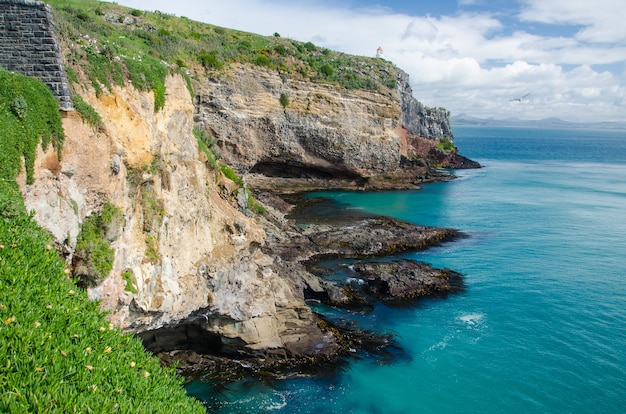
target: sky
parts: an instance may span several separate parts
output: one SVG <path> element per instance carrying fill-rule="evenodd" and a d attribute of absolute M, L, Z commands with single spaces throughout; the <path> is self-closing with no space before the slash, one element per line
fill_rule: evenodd
<path fill-rule="evenodd" d="M 383 48 L 385 58 L 409 73 L 414 96 L 427 106 L 448 108 L 453 116 L 462 114 L 483 118 L 507 119 L 512 117 L 531 120 L 553 117 L 576 122 L 609 121 L 626 121 L 626 3 L 622 0 L 320 0 L 117 0 L 118 4 L 143 10 L 157 10 L 220 26 L 266 35 L 277 33 L 281 36 L 356 55 L 375 56 L 378 46 Z"/>

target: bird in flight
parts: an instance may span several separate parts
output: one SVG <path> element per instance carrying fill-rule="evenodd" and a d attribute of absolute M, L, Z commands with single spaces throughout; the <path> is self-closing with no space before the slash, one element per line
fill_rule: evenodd
<path fill-rule="evenodd" d="M 528 93 L 518 98 L 512 99 L 511 98 L 510 102 L 522 102 L 523 99 L 530 95 L 530 93 Z"/>

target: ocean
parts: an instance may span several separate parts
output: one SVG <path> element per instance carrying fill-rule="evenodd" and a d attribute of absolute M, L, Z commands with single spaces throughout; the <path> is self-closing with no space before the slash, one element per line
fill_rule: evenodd
<path fill-rule="evenodd" d="M 187 386 L 188 393 L 206 402 L 208 412 L 221 413 L 536 413 L 622 413 L 626 408 L 626 131 L 557 130 L 506 128 L 455 127 L 455 142 L 462 154 L 483 164 L 483 169 L 455 171 L 458 178 L 450 182 L 427 184 L 421 190 L 370 193 L 330 192 L 316 194 L 336 201 L 338 207 L 387 215 L 418 224 L 457 228 L 470 236 L 423 252 L 405 254 L 409 258 L 463 273 L 466 290 L 446 298 L 423 300 L 410 307 L 379 306 L 367 315 L 320 308 L 332 318 L 352 319 L 363 327 L 394 334 L 402 351 L 393 361 L 364 357 L 349 364 L 345 370 L 321 379 L 302 378 L 268 382 L 248 379 L 216 391 L 209 382 L 195 381 Z"/>

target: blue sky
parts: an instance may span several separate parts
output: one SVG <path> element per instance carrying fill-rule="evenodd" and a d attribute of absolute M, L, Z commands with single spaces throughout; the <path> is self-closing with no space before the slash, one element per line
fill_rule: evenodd
<path fill-rule="evenodd" d="M 626 121 L 626 4 L 621 0 L 446 0 L 442 1 L 310 0 L 174 0 L 118 0 L 119 4 L 146 10 L 158 10 L 226 27 L 268 35 L 278 32 L 283 36 L 358 55 L 373 56 L 378 46 L 383 47 L 385 57 L 409 73 L 415 97 L 426 105 L 447 107 L 453 115 L 464 114 L 480 117 L 536 119 L 555 117 L 571 121 Z M 515 99 L 527 95 L 521 102 Z"/>

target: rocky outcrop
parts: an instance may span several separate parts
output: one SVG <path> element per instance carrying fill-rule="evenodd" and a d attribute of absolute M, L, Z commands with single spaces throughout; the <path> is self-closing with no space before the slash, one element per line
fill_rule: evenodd
<path fill-rule="evenodd" d="M 412 261 L 404 260 L 403 261 L 355 263 L 351 268 L 355 273 L 355 285 L 365 293 L 387 302 L 395 302 L 435 295 L 444 295 L 462 288 L 462 280 L 459 274 L 450 270 L 435 269 L 424 263 L 417 263 Z"/>
<path fill-rule="evenodd" d="M 79 88 L 77 92 L 103 117 L 104 127 L 95 129 L 83 123 L 77 113 L 67 113 L 63 121 L 67 139 L 60 162 L 53 153 L 38 154 L 35 185 L 21 183 L 27 207 L 36 211 L 36 219 L 52 232 L 70 264 L 80 227 L 88 215 L 99 212 L 106 200 L 110 200 L 124 215 L 115 232 L 113 269 L 100 284 L 88 288 L 89 297 L 100 301 L 114 324 L 141 336 L 148 349 L 159 352 L 178 348 L 229 355 L 260 355 L 276 357 L 323 356 L 336 352 L 338 345 L 332 330 L 321 330 L 318 319 L 304 302 L 307 295 L 326 295 L 332 303 L 345 302 L 345 294 L 308 271 L 302 262 L 317 256 L 371 257 L 424 247 L 456 236 L 455 231 L 417 227 L 389 219 L 371 218 L 342 227 L 317 225 L 304 229 L 294 227 L 284 219 L 284 211 L 269 206 L 266 218 L 247 211 L 247 191 L 206 164 L 192 131 L 195 126 L 210 132 L 217 139 L 223 160 L 244 175 L 249 184 L 255 177 L 346 182 L 352 187 L 387 179 L 396 187 L 431 177 L 430 165 L 416 159 L 411 150 L 419 138 L 436 144 L 438 135 L 445 136 L 447 117 L 440 114 L 414 125 L 409 118 L 427 113 L 410 95 L 404 76 L 399 74 L 398 89 L 381 92 L 340 89 L 332 85 L 284 77 L 265 68 L 235 64 L 217 78 L 199 79 L 195 105 L 181 76 L 168 76 L 166 83 L 167 97 L 164 108 L 155 113 L 153 94 L 119 86 L 97 97 L 93 90 Z"/>
<path fill-rule="evenodd" d="M 401 114 L 402 112 L 401 123 L 402 127 L 410 134 L 415 136 L 437 141 L 443 138 L 453 140 L 453 134 L 449 120 L 450 115 L 449 111 L 443 108 L 430 108 L 425 106 L 414 97 L 412 89 L 409 82 L 409 75 L 405 72 L 399 69 L 397 75 L 397 86 L 400 97 Z"/>
<path fill-rule="evenodd" d="M 448 110 L 427 108 L 414 98 L 405 72 L 398 70 L 396 89 L 383 89 L 379 91 L 351 90 L 303 79 L 286 77 L 278 73 L 254 66 L 241 64 L 231 67 L 223 76 L 209 79 L 201 84 L 196 99 L 196 124 L 216 138 L 223 159 L 241 174 L 249 174 L 250 182 L 260 186 L 269 186 L 258 177 L 277 177 L 274 183 L 286 187 L 290 186 L 283 179 L 323 180 L 316 185 L 323 188 L 330 181 L 342 181 L 337 187 L 404 187 L 407 182 L 415 184 L 431 177 L 428 162 L 406 162 L 406 160 L 428 159 L 428 155 L 417 149 L 421 140 L 427 142 L 431 150 L 441 138 L 453 139 Z M 380 184 L 386 178 L 389 184 Z"/>
<path fill-rule="evenodd" d="M 238 346 L 241 350 L 278 349 L 304 354 L 319 350 L 314 344 L 333 344 L 332 337 L 325 336 L 317 326 L 315 317 L 284 275 L 278 273 L 273 258 L 264 253 L 265 234 L 262 222 L 241 212 L 225 178 L 218 184 L 215 172 L 201 160 L 193 133 L 193 103 L 182 78 L 174 76 L 167 78 L 168 99 L 164 108 L 155 114 L 152 94 L 139 92 L 131 88 L 114 88 L 112 92 L 98 98 L 88 90 L 80 92 L 104 119 L 104 129 L 98 130 L 84 124 L 76 113 L 69 113 L 63 120 L 66 137 L 61 163 L 53 153 L 38 154 L 35 183 L 29 186 L 21 179 L 26 206 L 36 212 L 35 218 L 51 232 L 65 251 L 70 262 L 81 224 L 88 215 L 99 211 L 105 200 L 110 200 L 125 216 L 118 229 L 119 236 L 112 245 L 115 251 L 113 269 L 100 285 L 87 289 L 91 299 L 100 300 L 112 322 L 128 331 L 143 332 L 193 323 L 225 348 Z"/>
<path fill-rule="evenodd" d="M 395 131 L 401 116 L 400 109 L 393 96 L 361 90 L 347 91 L 328 84 L 315 83 L 305 80 L 280 77 L 279 73 L 249 65 L 239 65 L 232 68 L 222 77 L 209 80 L 199 88 L 196 104 L 196 123 L 217 138 L 223 159 L 241 173 L 255 172 L 271 176 L 294 177 L 353 178 L 383 174 L 396 169 L 400 161 L 401 139 Z M 280 101 L 281 93 L 288 97 L 289 104 L 284 108 Z"/>

